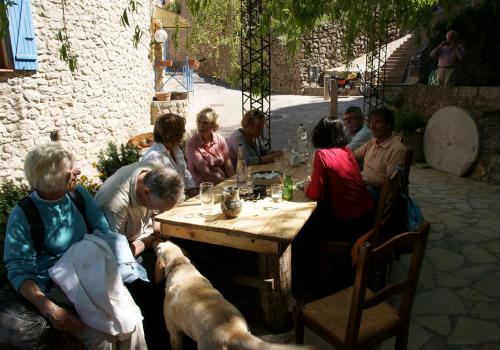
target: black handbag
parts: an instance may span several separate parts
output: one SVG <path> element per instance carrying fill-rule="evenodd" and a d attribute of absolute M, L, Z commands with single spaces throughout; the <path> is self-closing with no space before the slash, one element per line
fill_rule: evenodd
<path fill-rule="evenodd" d="M 52 348 L 51 344 L 55 342 L 56 333 L 51 326 L 46 318 L 41 315 L 36 308 L 21 295 L 11 288 L 5 288 L 0 291 L 0 349 L 10 349 L 14 348 L 21 349 L 31 349 L 42 350 Z"/>

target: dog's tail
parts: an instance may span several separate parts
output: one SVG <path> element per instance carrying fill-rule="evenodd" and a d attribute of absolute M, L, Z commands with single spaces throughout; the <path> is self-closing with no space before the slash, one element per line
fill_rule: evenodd
<path fill-rule="evenodd" d="M 251 334 L 246 332 L 238 332 L 231 337 L 227 345 L 227 350 L 315 350 L 315 348 L 311 346 L 305 345 L 298 345 L 278 344 L 266 342 Z"/>

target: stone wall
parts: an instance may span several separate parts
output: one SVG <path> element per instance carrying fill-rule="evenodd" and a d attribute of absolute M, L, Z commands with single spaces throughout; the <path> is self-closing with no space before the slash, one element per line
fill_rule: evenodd
<path fill-rule="evenodd" d="M 330 24 L 322 24 L 308 36 L 303 39 L 305 49 L 292 57 L 282 45 L 276 39 L 272 41 L 271 87 L 273 92 L 284 93 L 302 93 L 304 88 L 309 86 L 309 70 L 310 66 L 315 66 L 319 67 L 320 72 L 342 65 L 342 31 L 341 26 Z M 359 38 L 352 47 L 352 52 L 355 57 L 361 55 L 365 52 L 365 41 Z M 317 82 L 322 86 L 323 80 Z"/>
<path fill-rule="evenodd" d="M 342 43 L 344 27 L 338 24 L 322 24 L 308 36 L 303 38 L 303 42 L 305 46 L 305 51 L 296 56 L 292 69 L 298 68 L 300 75 L 295 75 L 295 82 L 294 86 L 300 85 L 300 91 L 309 86 L 310 76 L 309 70 L 311 66 L 317 66 L 321 72 L 344 65 L 342 51 Z M 288 80 L 289 65 L 286 61 L 279 59 L 279 55 L 283 55 L 284 49 L 281 47 L 277 47 L 273 53 L 273 61 L 278 54 L 278 58 L 275 63 L 276 67 L 272 73 L 272 86 L 282 86 L 281 82 Z M 358 37 L 350 48 L 352 54 L 354 58 L 358 57 L 366 53 L 366 39 L 362 37 Z M 396 28 L 391 26 L 388 31 L 388 43 L 401 37 L 400 31 Z M 318 81 L 319 86 L 323 87 L 323 74 Z M 276 92 L 289 92 L 285 91 L 276 90 Z"/>
<path fill-rule="evenodd" d="M 61 2 L 57 0 L 31 0 L 33 19 L 38 53 L 39 67 L 36 72 L 0 73 L 0 178 L 22 176 L 23 161 L 27 152 L 33 145 L 49 141 L 49 131 L 58 130 L 64 143 L 75 152 L 78 164 L 85 170 L 95 160 L 99 151 L 105 147 L 108 141 L 123 143 L 132 135 L 152 130 L 150 123 L 150 102 L 154 93 L 153 69 L 148 59 L 149 45 L 149 32 L 144 36 L 136 50 L 133 46 L 131 39 L 134 30 L 120 26 L 120 16 L 127 2 L 79 0 L 66 0 L 65 14 L 70 41 L 74 50 L 78 55 L 79 71 L 72 75 L 65 63 L 59 59 L 60 42 L 55 39 L 55 34 L 63 26 Z M 149 29 L 150 11 L 146 3 L 132 16 L 142 28 Z"/>
<path fill-rule="evenodd" d="M 399 94 L 393 91 L 392 95 L 397 105 L 401 108 L 419 112 L 428 119 L 441 108 L 448 106 L 455 106 L 472 112 L 471 115 L 475 116 L 476 122 L 480 131 L 480 145 L 479 158 L 469 174 L 473 178 L 494 183 L 500 183 L 500 138 L 498 134 L 500 127 L 500 87 L 466 87 L 462 86 L 450 88 L 442 86 L 417 85 L 398 88 Z"/>

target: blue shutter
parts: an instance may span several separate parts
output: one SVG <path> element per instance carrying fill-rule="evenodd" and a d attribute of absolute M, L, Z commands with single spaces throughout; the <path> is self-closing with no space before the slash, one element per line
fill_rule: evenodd
<path fill-rule="evenodd" d="M 14 66 L 15 70 L 37 70 L 37 54 L 34 30 L 32 19 L 30 1 L 28 0 L 16 0 L 16 4 L 8 7 L 9 26 L 10 38 L 14 62 Z"/>

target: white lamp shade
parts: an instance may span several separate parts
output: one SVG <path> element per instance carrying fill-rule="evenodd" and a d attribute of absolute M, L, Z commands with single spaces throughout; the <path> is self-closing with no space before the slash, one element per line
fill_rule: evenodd
<path fill-rule="evenodd" d="M 166 42 L 168 38 L 168 34 L 164 29 L 160 28 L 161 29 L 156 30 L 155 34 L 154 32 L 154 37 L 155 41 L 159 43 Z"/>

